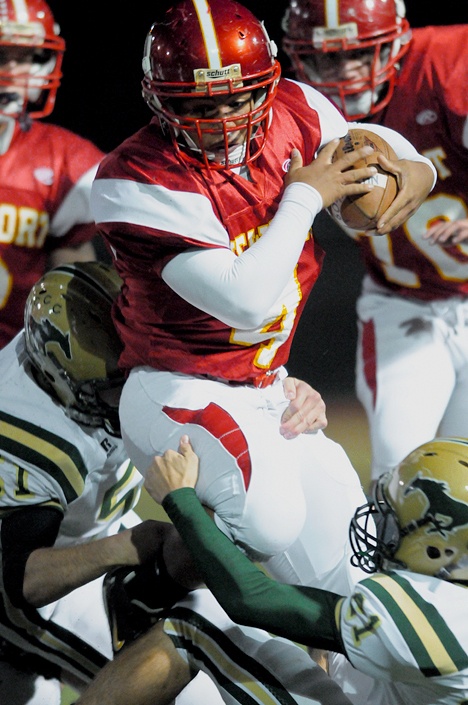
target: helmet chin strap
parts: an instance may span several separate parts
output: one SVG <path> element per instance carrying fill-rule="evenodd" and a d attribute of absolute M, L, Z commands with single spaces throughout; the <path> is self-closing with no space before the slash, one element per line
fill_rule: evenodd
<path fill-rule="evenodd" d="M 12 103 L 19 103 L 21 99 L 20 93 L 12 92 L 5 91 L 0 93 L 0 108 L 5 108 Z"/>
<path fill-rule="evenodd" d="M 369 90 L 364 92 L 353 95 L 346 95 L 342 99 L 340 95 L 333 93 L 327 93 L 327 96 L 339 107 L 344 110 L 352 121 L 354 115 L 370 114 L 373 104 L 379 99 L 379 93 L 376 91 L 373 92 Z"/>
<path fill-rule="evenodd" d="M 22 130 L 27 131 L 31 125 L 31 120 L 26 111 L 26 103 L 24 99 L 19 93 L 15 92 L 4 91 L 0 93 L 0 120 L 4 121 L 11 120 L 17 120 Z M 1 151 L 4 146 L 1 142 L 1 135 L 0 138 L 0 154 L 5 153 L 9 146 L 9 142 L 4 151 Z"/>

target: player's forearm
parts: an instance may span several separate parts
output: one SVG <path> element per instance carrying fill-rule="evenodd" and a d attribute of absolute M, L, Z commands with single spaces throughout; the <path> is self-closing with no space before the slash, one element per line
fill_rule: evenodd
<path fill-rule="evenodd" d="M 336 630 L 334 612 L 339 596 L 329 592 L 278 583 L 267 576 L 256 566 L 219 530 L 208 516 L 191 488 L 183 488 L 170 493 L 164 500 L 163 506 L 190 550 L 202 577 L 233 621 L 243 624 L 255 626 L 304 644 L 342 652 L 341 641 Z"/>
<path fill-rule="evenodd" d="M 320 194 L 306 183 L 293 183 L 286 189 L 277 213 L 262 236 L 238 256 L 224 248 L 206 249 L 181 253 L 171 260 L 163 270 L 163 278 L 172 289 L 191 304 L 229 325 L 242 329 L 249 329 L 262 324 L 270 308 L 278 299 L 290 279 L 301 253 L 309 231 L 316 214 L 323 208 Z"/>
<path fill-rule="evenodd" d="M 125 565 L 137 565 L 151 556 L 148 550 L 140 551 L 132 538 L 134 529 L 129 529 L 113 536 L 69 547 L 59 548 L 40 548 L 31 553 L 26 564 L 23 585 L 23 597 L 29 605 L 39 607 L 59 599 L 73 590 L 97 578 L 116 566 Z M 154 538 L 154 554 L 158 547 L 157 536 L 150 533 Z"/>

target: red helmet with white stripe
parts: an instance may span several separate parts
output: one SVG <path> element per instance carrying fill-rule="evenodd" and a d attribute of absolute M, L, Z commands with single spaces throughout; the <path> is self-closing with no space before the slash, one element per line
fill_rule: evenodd
<path fill-rule="evenodd" d="M 280 74 L 280 66 L 276 58 L 276 47 L 269 38 L 263 24 L 247 9 L 233 0 L 183 0 L 168 10 L 162 22 L 154 23 L 147 37 L 143 60 L 143 96 L 152 110 L 159 116 L 163 129 L 169 130 L 176 150 L 184 160 L 212 169 L 231 168 L 241 166 L 255 160 L 263 150 L 268 130 L 270 111 Z M 221 147 L 222 157 L 215 158 L 205 146 L 206 136 L 217 136 Z M 237 111 L 237 101 L 242 102 L 246 95 L 251 100 L 241 114 Z M 224 115 L 219 109 L 220 104 L 229 106 Z"/>
<path fill-rule="evenodd" d="M 348 120 L 359 120 L 374 114 L 387 105 L 393 93 L 398 67 L 398 63 L 409 47 L 411 32 L 405 13 L 404 0 L 311 0 L 290 0 L 282 24 L 285 34 L 283 38 L 283 49 L 290 59 L 296 78 L 313 86 L 333 100 Z M 363 75 L 351 70 L 347 75 L 342 68 L 345 61 L 354 61 L 356 67 L 360 62 L 366 70 Z"/>
<path fill-rule="evenodd" d="M 47 116 L 52 112 L 61 78 L 61 67 L 65 45 L 63 38 L 59 36 L 59 28 L 48 5 L 42 0 L 1 0 L 0 5 L 0 114 L 18 118 L 27 114 L 35 118 Z"/>

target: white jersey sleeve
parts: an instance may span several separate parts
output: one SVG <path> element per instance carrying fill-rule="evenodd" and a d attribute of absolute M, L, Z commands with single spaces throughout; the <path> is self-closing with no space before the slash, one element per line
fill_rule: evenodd
<path fill-rule="evenodd" d="M 360 582 L 351 597 L 344 599 L 340 615 L 340 629 L 348 658 L 354 667 L 380 681 L 380 689 L 392 694 L 378 701 L 419 705 L 430 703 L 461 703 L 468 690 L 468 629 L 467 588 L 428 576 L 402 571 L 395 571 L 388 574 L 377 574 Z"/>
<path fill-rule="evenodd" d="M 49 506 L 63 513 L 57 545 L 63 545 L 115 533 L 122 517 L 135 507 L 141 493 L 142 477 L 128 459 L 122 439 L 111 436 L 103 429 L 83 426 L 66 416 L 61 406 L 36 384 L 25 364 L 23 336 L 22 332 L 0 353 L 0 518 L 14 510 L 32 506 Z"/>
<path fill-rule="evenodd" d="M 264 320 L 265 314 L 282 293 L 298 260 L 310 228 L 315 217 L 322 208 L 322 199 L 317 190 L 306 183 L 291 183 L 285 190 L 279 209 L 266 230 L 266 236 L 259 239 L 239 256 L 224 248 L 189 250 L 174 257 L 163 269 L 163 279 L 178 294 L 193 305 L 231 326 L 246 329 L 254 328 Z M 256 295 L 252 296 L 251 281 L 256 283 Z M 288 248 L 284 244 L 285 231 L 288 235 Z"/>

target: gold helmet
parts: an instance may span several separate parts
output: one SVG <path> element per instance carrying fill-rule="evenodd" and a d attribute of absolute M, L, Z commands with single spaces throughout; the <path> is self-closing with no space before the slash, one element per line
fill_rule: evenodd
<path fill-rule="evenodd" d="M 113 268 L 101 262 L 79 262 L 59 266 L 48 271 L 33 287 L 26 302 L 24 323 L 26 350 L 40 385 L 56 398 L 70 418 L 86 425 L 103 427 L 116 436 L 120 433 L 118 418 L 118 403 L 124 379 L 118 367 L 118 362 L 122 346 L 112 321 L 111 311 L 122 282 Z"/>
<path fill-rule="evenodd" d="M 387 566 L 388 562 L 398 567 L 452 581 L 463 582 L 468 581 L 468 438 L 437 438 L 420 446 L 406 457 L 393 471 L 382 476 L 377 483 L 372 501 L 358 509 L 351 524 L 350 535 L 354 553 L 352 562 L 370 573 Z M 375 516 L 377 529 L 376 534 L 368 520 L 371 515 Z"/>

